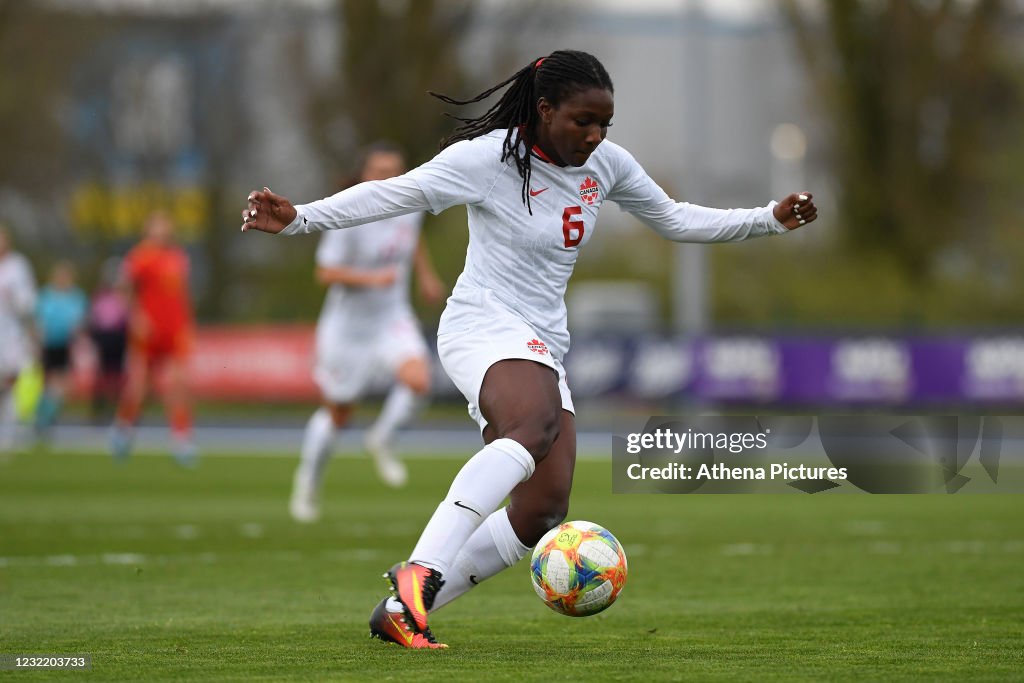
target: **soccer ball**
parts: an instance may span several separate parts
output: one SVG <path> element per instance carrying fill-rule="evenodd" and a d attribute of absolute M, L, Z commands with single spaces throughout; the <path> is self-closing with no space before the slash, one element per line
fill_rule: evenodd
<path fill-rule="evenodd" d="M 573 521 L 564 523 L 545 534 L 534 548 L 531 564 L 532 583 L 536 592 L 548 607 L 564 615 L 579 617 L 595 614 L 609 607 L 617 598 L 626 580 L 627 564 L 623 548 L 610 532 L 599 525 L 584 521 Z"/>

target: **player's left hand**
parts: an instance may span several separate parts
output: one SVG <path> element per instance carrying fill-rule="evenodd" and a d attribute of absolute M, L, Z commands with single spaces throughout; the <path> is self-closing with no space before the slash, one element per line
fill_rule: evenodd
<path fill-rule="evenodd" d="M 776 204 L 773 210 L 775 218 L 788 229 L 793 230 L 817 219 L 817 208 L 813 201 L 813 195 L 809 192 L 803 192 L 790 194 Z"/>
<path fill-rule="evenodd" d="M 275 194 L 265 186 L 262 191 L 254 191 L 249 193 L 247 200 L 247 207 L 242 213 L 243 223 L 241 227 L 242 232 L 252 229 L 275 234 L 280 232 L 295 219 L 297 212 L 290 200 L 283 196 Z"/>

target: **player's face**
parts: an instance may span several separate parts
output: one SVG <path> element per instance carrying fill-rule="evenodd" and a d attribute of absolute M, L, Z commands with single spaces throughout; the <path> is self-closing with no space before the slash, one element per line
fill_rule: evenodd
<path fill-rule="evenodd" d="M 537 103 L 541 119 L 537 133 L 538 143 L 543 151 L 558 165 L 582 166 L 597 147 L 605 138 L 614 113 L 614 100 L 611 91 L 601 88 L 590 88 L 566 97 L 556 108 L 543 98 Z"/>
<path fill-rule="evenodd" d="M 404 172 L 404 161 L 401 153 L 378 151 L 370 154 L 367 158 L 363 168 L 361 181 L 385 180 L 400 175 Z"/>
<path fill-rule="evenodd" d="M 152 214 L 146 225 L 146 234 L 149 239 L 161 244 L 169 243 L 173 236 L 174 226 L 169 216 L 162 213 Z"/>
<path fill-rule="evenodd" d="M 53 286 L 58 289 L 69 289 L 74 285 L 75 279 L 75 274 L 73 269 L 67 264 L 59 264 L 54 267 L 51 279 Z"/>

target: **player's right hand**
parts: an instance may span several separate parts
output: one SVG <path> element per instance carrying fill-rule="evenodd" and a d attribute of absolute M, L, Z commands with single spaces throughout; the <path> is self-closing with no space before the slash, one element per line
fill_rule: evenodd
<path fill-rule="evenodd" d="M 297 212 L 291 202 L 285 197 L 275 194 L 265 186 L 262 191 L 257 190 L 249 193 L 247 201 L 247 208 L 242 213 L 243 223 L 241 227 L 242 232 L 252 229 L 275 234 L 280 232 L 295 219 Z"/>

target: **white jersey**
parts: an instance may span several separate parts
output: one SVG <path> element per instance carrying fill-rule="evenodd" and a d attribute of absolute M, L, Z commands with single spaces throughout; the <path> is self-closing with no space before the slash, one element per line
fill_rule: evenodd
<path fill-rule="evenodd" d="M 322 236 L 316 254 L 316 265 L 325 268 L 353 268 L 363 270 L 396 269 L 396 281 L 387 287 L 358 287 L 334 283 L 329 287 L 321 313 L 320 321 L 337 318 L 343 324 L 364 327 L 391 316 L 395 310 L 409 307 L 409 281 L 412 262 L 418 243 L 423 216 L 421 212 L 383 220 L 351 230 L 328 232 Z"/>
<path fill-rule="evenodd" d="M 712 209 L 671 200 L 625 149 L 606 139 L 581 167 L 559 167 L 534 155 L 530 188 L 532 216 L 522 200 L 522 180 L 512 160 L 500 161 L 505 131 L 501 130 L 449 146 L 428 162 L 395 179 L 361 184 L 328 198 L 297 207 L 299 216 L 281 234 L 295 234 L 347 227 L 423 209 L 436 213 L 456 205 L 467 205 L 470 238 L 466 262 L 441 320 L 441 334 L 474 329 L 487 308 L 481 304 L 494 302 L 529 325 L 559 361 L 570 347 L 564 294 L 580 249 L 592 237 L 598 210 L 606 200 L 612 200 L 666 238 L 682 242 L 710 242 L 733 241 L 788 231 L 772 214 L 773 203 L 757 209 Z"/>
<path fill-rule="evenodd" d="M 17 375 L 31 360 L 31 343 L 30 326 L 36 303 L 36 286 L 31 267 L 26 259 L 19 253 L 9 252 L 0 258 L 0 376 L 8 376 Z"/>

